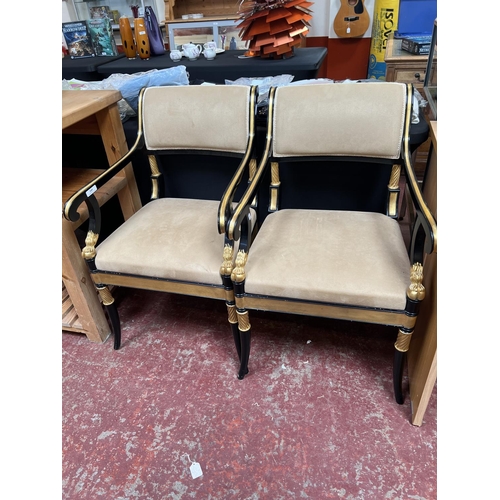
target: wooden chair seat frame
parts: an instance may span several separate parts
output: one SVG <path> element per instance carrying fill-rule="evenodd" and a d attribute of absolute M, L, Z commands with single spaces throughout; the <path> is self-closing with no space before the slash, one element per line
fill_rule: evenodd
<path fill-rule="evenodd" d="M 322 317 L 396 326 L 399 330 L 395 345 L 393 369 L 393 379 L 395 399 L 401 405 L 404 401 L 402 382 L 404 363 L 418 314 L 419 306 L 425 295 L 425 290 L 422 284 L 424 255 L 437 251 L 437 228 L 435 220 L 424 201 L 413 169 L 410 152 L 409 135 L 413 89 L 410 83 L 406 90 L 406 110 L 400 159 L 389 161 L 393 164 L 400 165 L 404 170 L 409 193 L 415 208 L 415 221 L 412 231 L 409 255 L 411 265 L 410 276 L 411 281 L 408 285 L 405 308 L 401 310 L 387 310 L 334 303 L 328 303 L 252 294 L 245 292 L 245 266 L 247 259 L 251 259 L 251 248 L 246 244 L 240 245 L 232 275 L 238 319 L 240 340 L 238 353 L 240 361 L 238 378 L 242 380 L 248 371 L 251 337 L 251 328 L 248 311 L 253 309 Z M 243 222 L 247 216 L 251 202 L 254 198 L 266 169 L 273 168 L 284 158 L 273 158 L 272 153 L 274 104 L 276 89 L 272 88 L 270 92 L 266 140 L 265 148 L 253 178 L 228 224 L 228 237 L 236 240 L 242 235 Z M 387 201 L 387 215 L 395 219 L 398 217 L 399 171 L 397 177 L 389 183 Z M 269 211 L 276 211 L 279 207 L 279 177 L 273 173 L 271 178 Z M 334 156 L 308 158 L 312 161 L 326 160 L 335 161 Z M 366 158 L 353 158 L 339 157 L 343 160 L 370 161 Z M 287 163 L 295 159 L 286 157 Z M 380 163 L 384 161 L 377 157 L 376 162 Z M 289 263 L 291 268 L 293 273 L 293 263 Z M 307 158 L 299 157 L 301 162 Z"/>
<path fill-rule="evenodd" d="M 151 173 L 152 192 L 151 201 L 162 197 L 161 166 L 158 160 L 160 155 L 177 154 L 186 154 L 225 155 L 240 158 L 239 163 L 220 200 L 217 219 L 212 222 L 220 234 L 225 234 L 228 220 L 233 216 L 234 197 L 238 186 L 249 170 L 249 178 L 255 169 L 255 113 L 257 101 L 257 87 L 251 87 L 248 96 L 248 137 L 246 149 L 243 154 L 206 150 L 178 150 L 150 151 L 145 147 L 144 124 L 143 104 L 145 89 L 140 90 L 138 104 L 138 130 L 135 142 L 127 154 L 104 171 L 91 182 L 84 186 L 69 198 L 63 208 L 63 215 L 67 220 L 75 222 L 79 219 L 78 209 L 84 203 L 88 209 L 89 219 L 88 231 L 82 255 L 88 266 L 92 278 L 110 319 L 114 336 L 114 349 L 119 349 L 121 345 L 121 332 L 119 316 L 114 299 L 108 286 L 128 287 L 224 300 L 227 306 L 228 318 L 235 341 L 238 346 L 239 339 L 231 274 L 234 264 L 234 240 L 224 236 L 224 244 L 221 249 L 220 285 L 144 276 L 100 270 L 96 266 L 95 258 L 97 253 L 96 246 L 101 228 L 101 210 L 94 194 L 101 188 L 130 162 L 132 155 L 140 149 L 148 156 Z M 250 225 L 247 218 L 243 223 L 241 243 L 245 248 L 250 237 Z M 184 229 L 189 232 L 190 227 Z"/>

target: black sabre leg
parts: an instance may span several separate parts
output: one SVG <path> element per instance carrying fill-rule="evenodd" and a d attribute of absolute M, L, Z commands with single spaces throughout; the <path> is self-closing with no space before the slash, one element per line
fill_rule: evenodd
<path fill-rule="evenodd" d="M 113 301 L 113 303 L 105 306 L 107 311 L 108 312 L 112 327 L 114 336 L 114 350 L 120 349 L 121 343 L 121 330 L 119 317 L 116 305 Z"/>
<path fill-rule="evenodd" d="M 247 373 L 249 372 L 248 367 L 249 356 L 250 352 L 251 340 L 251 329 L 249 329 L 244 331 L 240 331 L 241 341 L 241 349 L 240 368 L 238 374 L 238 379 L 242 380 Z M 246 316 L 248 317 L 248 312 L 245 312 Z"/>
<path fill-rule="evenodd" d="M 248 312 L 243 306 L 244 286 L 244 281 L 240 282 L 235 282 L 234 285 L 236 305 L 236 310 L 238 321 L 238 325 L 240 344 L 241 349 L 240 356 L 240 368 L 238 374 L 238 379 L 242 380 L 247 373 L 249 372 L 248 367 L 251 339 L 251 329 Z"/>
<path fill-rule="evenodd" d="M 404 394 L 402 389 L 402 385 L 404 362 L 407 354 L 396 349 L 395 350 L 394 354 L 393 371 L 393 375 L 394 393 L 397 404 L 403 404 L 405 399 Z"/>
<path fill-rule="evenodd" d="M 413 330 L 414 329 L 402 328 L 399 329 L 397 340 L 396 339 L 395 348 L 393 366 L 393 380 L 395 399 L 398 404 L 403 404 L 405 399 L 402 387 L 402 383 L 404 367 L 404 363 L 406 359 L 406 353 L 408 350 Z"/>
<path fill-rule="evenodd" d="M 236 324 L 231 324 L 231 327 L 234 341 L 239 360 L 241 363 L 241 343 L 240 334 L 237 322 Z"/>
<path fill-rule="evenodd" d="M 221 276 L 226 295 L 226 305 L 228 313 L 228 320 L 231 326 L 231 329 L 236 349 L 238 356 L 238 358 L 241 362 L 241 348 L 240 335 L 238 327 L 238 320 L 237 318 L 233 287 L 231 279 L 230 274 L 227 275 L 223 274 Z"/>
<path fill-rule="evenodd" d="M 240 368 L 238 374 L 238 379 L 242 380 L 248 372 L 248 363 L 250 351 L 251 329 L 248 312 L 245 307 L 244 303 L 245 289 L 244 291 L 245 279 L 245 265 L 248 257 L 247 250 L 247 244 L 250 236 L 247 231 L 242 237 L 231 276 L 233 286 L 237 317 L 240 341 L 241 352 L 240 361 Z M 249 231 L 248 219 L 247 222 L 241 226 L 245 226 L 245 230 Z"/>
<path fill-rule="evenodd" d="M 112 329 L 114 337 L 114 350 L 118 350 L 121 345 L 121 330 L 119 317 L 118 313 L 114 299 L 106 285 L 101 284 L 97 284 L 96 288 L 102 300 L 104 306 L 111 322 Z"/>

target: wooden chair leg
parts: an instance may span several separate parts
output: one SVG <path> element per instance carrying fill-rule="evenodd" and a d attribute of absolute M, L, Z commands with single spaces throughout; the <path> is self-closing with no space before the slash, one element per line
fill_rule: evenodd
<path fill-rule="evenodd" d="M 239 361 L 241 361 L 241 343 L 235 304 L 233 284 L 231 278 L 231 273 L 233 269 L 233 248 L 227 244 L 224 249 L 224 260 L 220 271 L 223 285 L 225 290 L 226 298 L 226 304 L 228 315 L 228 320 L 231 326 L 231 329 Z"/>
<path fill-rule="evenodd" d="M 397 404 L 403 404 L 405 399 L 402 387 L 402 383 L 404 367 L 404 363 L 406 359 L 406 352 L 408 351 L 413 331 L 413 329 L 401 328 L 399 330 L 397 339 L 395 345 L 395 349 L 393 367 L 393 380 L 395 397 Z"/>
<path fill-rule="evenodd" d="M 231 274 L 231 278 L 233 285 L 239 334 L 240 362 L 240 368 L 238 374 L 238 379 L 242 380 L 248 372 L 248 363 L 250 351 L 251 333 L 251 326 L 249 320 L 249 315 L 244 305 L 244 293 L 245 273 L 244 268 L 247 258 L 247 254 L 244 250 L 240 250 L 237 255 L 234 268 Z"/>
<path fill-rule="evenodd" d="M 241 363 L 241 341 L 239 329 L 237 323 L 235 324 L 231 323 L 231 327 L 234 341 L 239 360 Z"/>
<path fill-rule="evenodd" d="M 395 349 L 394 355 L 393 370 L 393 380 L 395 399 L 398 404 L 403 404 L 405 399 L 402 387 L 402 383 L 404 366 L 404 362 L 406 358 L 406 353 Z"/>
<path fill-rule="evenodd" d="M 241 347 L 240 366 L 237 378 L 241 380 L 249 373 L 248 366 L 249 357 L 250 353 L 251 337 L 251 331 L 250 324 L 248 318 L 248 311 L 243 312 L 237 311 L 239 323 L 238 322 Z"/>
<path fill-rule="evenodd" d="M 114 302 L 111 304 L 106 306 L 106 310 L 108 313 L 111 323 L 114 336 L 114 350 L 120 349 L 121 343 L 121 330 L 119 317 L 116 305 Z"/>
<path fill-rule="evenodd" d="M 114 350 L 118 350 L 121 345 L 121 330 L 119 317 L 115 302 L 113 297 L 110 291 L 107 286 L 100 284 L 95 286 L 101 298 L 109 317 L 114 337 Z"/>

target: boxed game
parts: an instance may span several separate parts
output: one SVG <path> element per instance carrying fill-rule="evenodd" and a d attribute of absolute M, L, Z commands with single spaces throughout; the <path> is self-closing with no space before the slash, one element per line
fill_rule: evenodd
<path fill-rule="evenodd" d="M 413 54 L 418 55 L 425 55 L 429 54 L 431 42 L 431 36 L 422 36 L 418 37 L 405 37 L 401 39 L 401 49 Z"/>
<path fill-rule="evenodd" d="M 70 22 L 62 23 L 62 30 L 68 49 L 68 53 L 71 58 L 95 57 L 95 53 L 88 28 L 85 21 L 78 21 L 76 22 Z"/>

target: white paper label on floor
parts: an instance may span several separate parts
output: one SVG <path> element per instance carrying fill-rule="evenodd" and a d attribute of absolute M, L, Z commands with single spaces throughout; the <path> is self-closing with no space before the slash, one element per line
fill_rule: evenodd
<path fill-rule="evenodd" d="M 200 464 L 196 462 L 192 462 L 190 469 L 192 476 L 193 480 L 194 479 L 203 475 L 203 473 Z"/>

